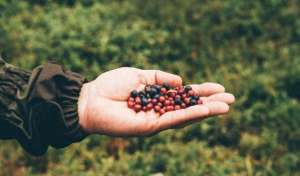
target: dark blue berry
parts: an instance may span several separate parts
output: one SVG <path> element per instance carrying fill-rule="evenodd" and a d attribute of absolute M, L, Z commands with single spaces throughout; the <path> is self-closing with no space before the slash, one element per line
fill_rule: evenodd
<path fill-rule="evenodd" d="M 146 95 L 145 91 L 140 91 L 139 94 L 140 97 L 145 97 Z"/>
<path fill-rule="evenodd" d="M 131 97 L 136 98 L 139 94 L 140 93 L 136 90 L 133 90 L 131 93 Z"/>
<path fill-rule="evenodd" d="M 192 88 L 191 86 L 185 86 L 184 90 L 186 91 L 184 92 L 187 92 L 193 89 Z"/>
<path fill-rule="evenodd" d="M 182 102 L 180 98 L 175 98 L 174 102 L 175 102 L 176 105 L 181 105 Z"/>
<path fill-rule="evenodd" d="M 155 88 L 151 88 L 150 90 L 150 94 L 153 98 L 158 92 Z"/>
<path fill-rule="evenodd" d="M 170 85 L 169 85 L 166 83 L 165 83 L 161 86 L 167 89 L 168 90 L 171 88 Z"/>
<path fill-rule="evenodd" d="M 146 93 L 146 97 L 148 98 L 152 98 L 151 93 Z"/>
<path fill-rule="evenodd" d="M 142 106 L 147 106 L 148 102 L 147 98 L 142 98 L 141 101 Z"/>
<path fill-rule="evenodd" d="M 192 96 L 191 97 L 191 98 L 197 101 L 198 101 L 200 97 L 198 96 L 194 96 L 196 95 Z"/>
<path fill-rule="evenodd" d="M 160 98 L 158 97 L 162 96 L 160 94 L 156 94 L 156 96 L 155 94 L 153 98 L 158 99 Z"/>
<path fill-rule="evenodd" d="M 154 87 L 158 92 L 161 88 L 161 86 L 160 85 L 153 85 L 153 89 Z"/>
<path fill-rule="evenodd" d="M 197 101 L 194 99 L 190 99 L 190 105 L 192 106 L 197 104 Z"/>

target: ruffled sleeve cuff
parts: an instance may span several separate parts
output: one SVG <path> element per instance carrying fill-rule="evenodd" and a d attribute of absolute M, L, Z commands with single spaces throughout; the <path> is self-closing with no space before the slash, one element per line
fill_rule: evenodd
<path fill-rule="evenodd" d="M 7 85 L 0 87 L 0 93 L 3 94 L 0 99 L 5 100 L 2 108 L 4 112 L 1 119 L 5 119 L 1 124 L 6 127 L 11 132 L 2 138 L 16 138 L 26 151 L 34 155 L 42 155 L 47 151 L 48 145 L 57 148 L 63 148 L 75 142 L 81 141 L 87 134 L 80 128 L 77 105 L 79 94 L 82 86 L 87 80 L 79 74 L 70 71 L 57 64 L 49 63 L 44 65 L 40 66 L 33 70 L 31 74 L 30 73 L 6 64 L 3 69 L 1 84 Z M 5 93 L 14 87 L 12 94 Z"/>

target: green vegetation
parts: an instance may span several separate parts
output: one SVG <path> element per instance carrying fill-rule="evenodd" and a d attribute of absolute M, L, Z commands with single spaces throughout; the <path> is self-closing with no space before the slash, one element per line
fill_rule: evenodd
<path fill-rule="evenodd" d="M 262 0 L 258 1 L 220 0 L 159 0 L 155 1 L 121 0 L 116 1 L 102 0 L 31 0 L 27 1 L 17 0 L 0 0 L 0 51 L 3 57 L 11 63 L 29 70 L 51 58 L 55 58 L 69 68 L 86 75 L 90 80 L 105 71 L 123 66 L 128 66 L 151 69 L 160 69 L 181 75 L 187 83 L 196 82 L 215 81 L 225 85 L 228 91 L 235 94 L 237 100 L 230 114 L 220 118 L 208 119 L 180 130 L 170 130 L 149 138 L 115 139 L 103 136 L 92 136 L 80 143 L 63 150 L 50 150 L 45 156 L 38 158 L 28 156 L 15 141 L 1 141 L 0 150 L 0 175 L 149 175 L 157 173 L 168 175 L 207 175 L 211 176 L 234 175 L 261 175 L 283 176 L 300 175 L 300 28 L 300 0 Z"/>

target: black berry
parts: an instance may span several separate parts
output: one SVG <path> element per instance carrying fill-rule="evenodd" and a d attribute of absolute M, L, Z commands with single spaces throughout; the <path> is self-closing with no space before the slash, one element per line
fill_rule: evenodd
<path fill-rule="evenodd" d="M 192 91 L 192 87 L 190 86 L 185 86 L 184 90 L 185 90 L 186 93 L 190 91 L 191 89 Z"/>
<path fill-rule="evenodd" d="M 142 106 L 147 106 L 148 102 L 149 101 L 145 98 L 142 98 L 141 101 Z"/>
<path fill-rule="evenodd" d="M 131 93 L 131 97 L 136 98 L 139 94 L 140 93 L 136 90 L 133 90 Z"/>

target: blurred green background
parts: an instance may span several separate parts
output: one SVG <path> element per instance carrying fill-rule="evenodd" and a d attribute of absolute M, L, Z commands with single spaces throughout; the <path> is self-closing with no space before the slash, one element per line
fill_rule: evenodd
<path fill-rule="evenodd" d="M 29 70 L 54 58 L 67 67 L 83 74 L 92 79 L 103 72 L 122 66 L 129 66 L 147 69 L 160 69 L 181 75 L 187 83 L 195 82 L 214 81 L 225 85 L 228 91 L 234 93 L 237 101 L 228 115 L 218 118 L 209 119 L 180 130 L 170 130 L 149 138 L 138 138 L 124 139 L 101 136 L 92 136 L 79 143 L 62 150 L 50 150 L 45 156 L 36 158 L 27 155 L 15 141 L 1 141 L 0 150 L 0 175 L 8 176 L 13 175 L 64 175 L 94 176 L 103 175 L 184 175 L 191 176 L 195 175 L 218 176 L 228 175 L 285 176 L 300 175 L 300 28 L 300 0 L 258 0 L 254 1 L 224 0 L 131 0 L 124 1 L 94 0 L 0 0 L 0 53 L 10 63 Z"/>

